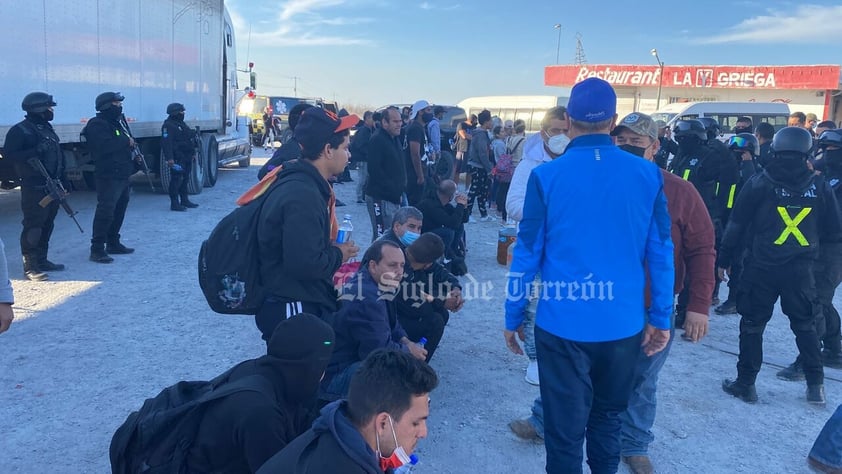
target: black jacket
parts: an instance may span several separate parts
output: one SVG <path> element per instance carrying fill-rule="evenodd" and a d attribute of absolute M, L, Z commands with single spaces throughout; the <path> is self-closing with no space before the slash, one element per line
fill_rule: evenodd
<path fill-rule="evenodd" d="M 671 171 L 694 185 L 704 201 L 710 215 L 714 222 L 724 222 L 732 208 L 736 194 L 736 186 L 739 180 L 739 169 L 726 148 L 724 153 L 720 147 L 701 146 L 691 152 L 681 149 L 673 161 Z"/>
<path fill-rule="evenodd" d="M 22 186 L 45 186 L 45 178 L 27 161 L 32 158 L 36 158 L 41 161 L 49 175 L 53 178 L 62 178 L 65 169 L 64 156 L 59 146 L 59 139 L 51 124 L 40 117 L 27 115 L 26 119 L 11 127 L 6 135 L 3 153 L 14 165 L 16 170 L 22 181 Z"/>
<path fill-rule="evenodd" d="M 270 459 L 258 470 L 258 474 L 385 474 L 380 468 L 376 453 L 371 448 L 357 429 L 347 417 L 347 401 L 338 401 L 327 405 L 321 410 L 321 415 L 313 424 L 311 428 Z"/>
<path fill-rule="evenodd" d="M 190 472 L 201 473 L 254 473 L 271 457 L 282 449 L 291 441 L 308 429 L 315 413 L 316 392 L 311 385 L 310 394 L 299 394 L 290 390 L 299 384 L 294 367 L 272 356 L 264 356 L 257 359 L 246 361 L 234 368 L 228 380 L 232 382 L 248 376 L 259 375 L 269 382 L 265 391 L 242 391 L 226 397 L 210 405 L 204 413 L 195 441 L 188 454 L 188 467 Z M 291 384 L 286 380 L 295 380 Z"/>
<path fill-rule="evenodd" d="M 183 120 L 168 117 L 162 125 L 161 150 L 165 159 L 174 161 L 179 164 L 190 163 L 195 152 L 194 141 L 195 131 L 189 128 Z"/>
<path fill-rule="evenodd" d="M 82 132 L 86 138 L 88 149 L 95 161 L 95 177 L 100 178 L 126 179 L 136 172 L 130 145 L 130 138 L 119 124 L 118 119 L 113 119 L 101 112 L 94 117 L 90 119 Z"/>
<path fill-rule="evenodd" d="M 263 179 L 264 176 L 275 168 L 289 161 L 300 159 L 302 155 L 302 150 L 297 140 L 293 137 L 292 137 L 275 151 L 272 156 L 260 169 L 258 173 L 258 179 Z"/>
<path fill-rule="evenodd" d="M 821 242 L 838 242 L 842 233 L 842 219 L 833 190 L 822 177 L 806 173 L 796 180 L 788 179 L 793 173 L 777 173 L 768 168 L 749 180 L 741 191 L 723 236 L 717 263 L 719 267 L 728 268 L 741 250 L 741 242 L 748 242 L 749 258 L 752 263 L 765 268 L 788 264 L 794 261 L 815 260 Z"/>
<path fill-rule="evenodd" d="M 422 234 L 438 228 L 447 228 L 456 231 L 460 230 L 463 225 L 463 220 L 466 208 L 463 204 L 458 204 L 454 207 L 449 203 L 442 205 L 437 195 L 433 195 L 426 198 L 419 202 L 416 207 L 423 213 Z"/>
<path fill-rule="evenodd" d="M 366 126 L 361 126 L 354 135 L 350 148 L 351 154 L 351 162 L 367 162 L 369 142 L 374 132 L 372 129 Z"/>
<path fill-rule="evenodd" d="M 342 254 L 339 248 L 332 245 L 330 234 L 331 223 L 328 208 L 331 191 L 329 184 L 308 160 L 299 160 L 287 165 L 278 175 L 277 188 L 267 197 L 258 219 L 258 250 L 260 258 L 260 276 L 268 295 L 291 301 L 313 302 L 332 311 L 337 311 L 337 296 L 332 279 L 342 262 Z"/>
<path fill-rule="evenodd" d="M 398 321 L 393 295 L 381 292 L 369 272 L 366 265 L 361 265 L 360 269 L 346 284 L 343 291 L 343 304 L 335 319 L 334 328 L 336 335 L 336 343 L 321 386 L 327 389 L 334 376 L 352 364 L 363 360 L 376 349 L 392 349 L 406 352 L 408 348 L 398 341 L 407 335 Z"/>
<path fill-rule="evenodd" d="M 367 160 L 368 164 L 367 168 L 369 177 L 366 183 L 365 194 L 376 200 L 383 200 L 398 204 L 400 203 L 402 194 L 406 191 L 407 183 L 407 175 L 404 163 L 403 153 L 396 139 L 383 130 L 379 130 L 373 134 L 369 143 Z"/>

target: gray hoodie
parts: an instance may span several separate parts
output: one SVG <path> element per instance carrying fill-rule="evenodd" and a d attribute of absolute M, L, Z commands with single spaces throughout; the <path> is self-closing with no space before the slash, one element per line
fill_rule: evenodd
<path fill-rule="evenodd" d="M 490 151 L 490 140 L 487 130 L 480 127 L 473 131 L 472 138 L 469 148 L 468 155 L 468 164 L 477 168 L 484 168 L 486 172 L 490 173 L 493 167 L 491 159 L 489 155 Z"/>
<path fill-rule="evenodd" d="M 13 292 L 9 276 L 7 263 L 3 241 L 0 238 L 0 303 L 8 303 L 10 304 L 14 302 Z"/>

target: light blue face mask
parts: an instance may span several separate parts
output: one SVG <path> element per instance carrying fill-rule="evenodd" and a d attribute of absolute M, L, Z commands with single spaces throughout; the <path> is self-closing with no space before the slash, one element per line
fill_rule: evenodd
<path fill-rule="evenodd" d="M 420 237 L 420 235 L 421 234 L 410 231 L 406 231 L 404 235 L 400 238 L 400 240 L 404 245 L 408 246 L 410 245 Z"/>

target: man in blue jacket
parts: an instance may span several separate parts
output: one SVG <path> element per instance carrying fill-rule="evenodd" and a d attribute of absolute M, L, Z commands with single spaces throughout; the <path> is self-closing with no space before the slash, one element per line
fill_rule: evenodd
<path fill-rule="evenodd" d="M 593 473 L 616 472 L 620 461 L 620 415 L 626 408 L 633 384 L 635 358 L 641 345 L 648 356 L 663 350 L 669 340 L 673 300 L 674 268 L 670 221 L 658 166 L 616 148 L 609 134 L 616 124 L 616 95 L 611 85 L 599 78 L 590 78 L 573 87 L 568 106 L 570 142 L 563 157 L 535 169 L 530 176 L 509 280 L 504 337 L 510 350 L 522 354 L 514 334 L 521 331 L 531 283 L 539 270 L 543 278 L 542 291 L 537 310 L 535 333 L 545 419 L 545 438 L 548 473 L 582 473 L 582 441 L 587 438 L 588 463 Z M 647 271 L 651 282 L 651 302 L 648 319 L 644 313 L 644 286 Z"/>

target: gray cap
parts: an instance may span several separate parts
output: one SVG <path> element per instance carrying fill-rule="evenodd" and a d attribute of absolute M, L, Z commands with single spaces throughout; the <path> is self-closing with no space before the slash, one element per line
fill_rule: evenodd
<path fill-rule="evenodd" d="M 648 136 L 654 140 L 657 140 L 658 136 L 658 127 L 652 118 L 648 115 L 636 112 L 628 115 L 621 120 L 610 134 L 615 136 L 622 132 L 624 128 L 629 130 L 633 133 L 644 136 Z"/>

